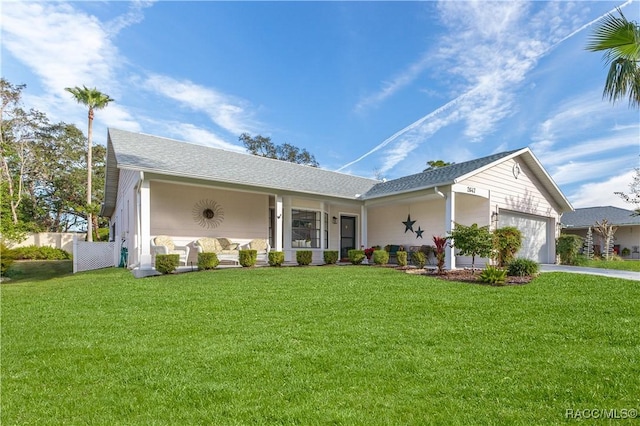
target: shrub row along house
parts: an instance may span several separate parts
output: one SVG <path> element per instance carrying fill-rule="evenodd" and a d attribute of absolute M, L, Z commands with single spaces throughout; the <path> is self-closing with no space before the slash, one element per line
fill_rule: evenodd
<path fill-rule="evenodd" d="M 492 227 L 515 226 L 522 231 L 524 239 L 519 255 L 543 263 L 555 263 L 555 241 L 562 213 L 573 208 L 529 148 L 516 149 L 387 181 L 380 181 L 262 157 L 116 129 L 109 129 L 105 197 L 100 215 L 110 218 L 112 240 L 123 240 L 129 254 L 128 265 L 138 277 L 152 274 L 154 262 L 150 241 L 157 235 L 169 236 L 178 244 L 189 246 L 202 237 L 223 237 L 240 245 L 258 238 L 268 239 L 272 250 L 284 251 L 286 262 L 295 262 L 297 250 L 312 250 L 314 263 L 323 263 L 323 250 L 336 250 L 345 258 L 349 249 L 372 246 L 401 245 L 408 247 L 432 244 L 432 236 L 445 236 L 457 223 L 468 225 L 475 223 Z M 450 269 L 471 263 L 469 259 L 455 256 L 454 248 L 448 247 L 445 266 Z M 187 264 L 197 264 L 197 250 L 191 250 Z"/>

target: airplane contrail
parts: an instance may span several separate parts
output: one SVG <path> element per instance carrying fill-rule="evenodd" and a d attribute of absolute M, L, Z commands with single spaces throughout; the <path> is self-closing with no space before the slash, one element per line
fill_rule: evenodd
<path fill-rule="evenodd" d="M 383 148 L 396 139 L 409 131 L 414 129 L 432 117 L 454 106 L 462 100 L 472 94 L 480 88 L 477 85 L 476 87 L 452 100 L 435 110 L 419 119 L 395 133 L 367 152 L 356 159 L 340 167 L 335 171 L 341 171 L 350 166 L 362 160 L 372 154 Z M 597 22 L 608 15 L 633 3 L 634 0 L 627 0 L 625 3 L 607 12 L 575 30 L 555 43 L 538 55 L 535 59 L 540 59 L 560 44 L 570 38 Z"/>

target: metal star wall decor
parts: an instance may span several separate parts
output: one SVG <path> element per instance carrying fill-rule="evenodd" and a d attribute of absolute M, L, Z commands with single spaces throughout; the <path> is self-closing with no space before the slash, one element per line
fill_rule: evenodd
<path fill-rule="evenodd" d="M 409 230 L 412 232 L 414 232 L 413 228 L 413 224 L 417 221 L 412 221 L 409 213 L 407 220 L 407 221 L 402 222 L 405 226 L 405 233 Z"/>
<path fill-rule="evenodd" d="M 424 230 L 422 230 L 420 226 L 419 226 L 416 232 L 416 239 L 419 238 L 423 238 L 422 233 L 423 235 Z"/>

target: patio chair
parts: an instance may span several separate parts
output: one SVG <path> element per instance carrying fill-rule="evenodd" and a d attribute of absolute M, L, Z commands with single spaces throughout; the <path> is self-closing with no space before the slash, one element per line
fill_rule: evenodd
<path fill-rule="evenodd" d="M 152 253 L 155 260 L 155 255 L 160 254 L 179 254 L 179 263 L 182 264 L 187 265 L 190 249 L 188 246 L 179 246 L 175 245 L 171 237 L 163 235 L 157 236 L 151 241 L 151 247 Z"/>

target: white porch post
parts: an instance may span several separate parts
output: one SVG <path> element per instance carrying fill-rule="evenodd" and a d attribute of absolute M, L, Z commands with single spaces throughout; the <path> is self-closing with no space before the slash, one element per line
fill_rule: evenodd
<path fill-rule="evenodd" d="M 150 186 L 149 181 L 143 180 L 140 186 L 139 193 L 140 207 L 139 211 L 140 219 L 140 241 L 140 269 L 145 270 L 152 269 L 152 258 L 150 248 L 151 241 L 150 232 Z"/>
<path fill-rule="evenodd" d="M 360 233 L 361 237 L 361 245 L 363 245 L 366 249 L 368 246 L 368 238 L 367 227 L 368 229 L 367 220 L 367 209 L 364 203 L 361 207 L 361 227 L 360 225 L 361 231 Z"/>
<path fill-rule="evenodd" d="M 445 199 L 445 232 L 449 235 L 454 228 L 455 216 L 455 193 L 452 188 L 448 193 Z M 451 244 L 448 244 L 445 250 L 445 268 L 449 270 L 456 268 L 455 251 Z"/>
<path fill-rule="evenodd" d="M 283 203 L 282 196 L 275 195 L 276 204 L 276 208 L 275 215 L 276 213 L 275 236 L 275 240 L 274 242 L 276 247 L 274 249 L 277 251 L 283 251 Z"/>

